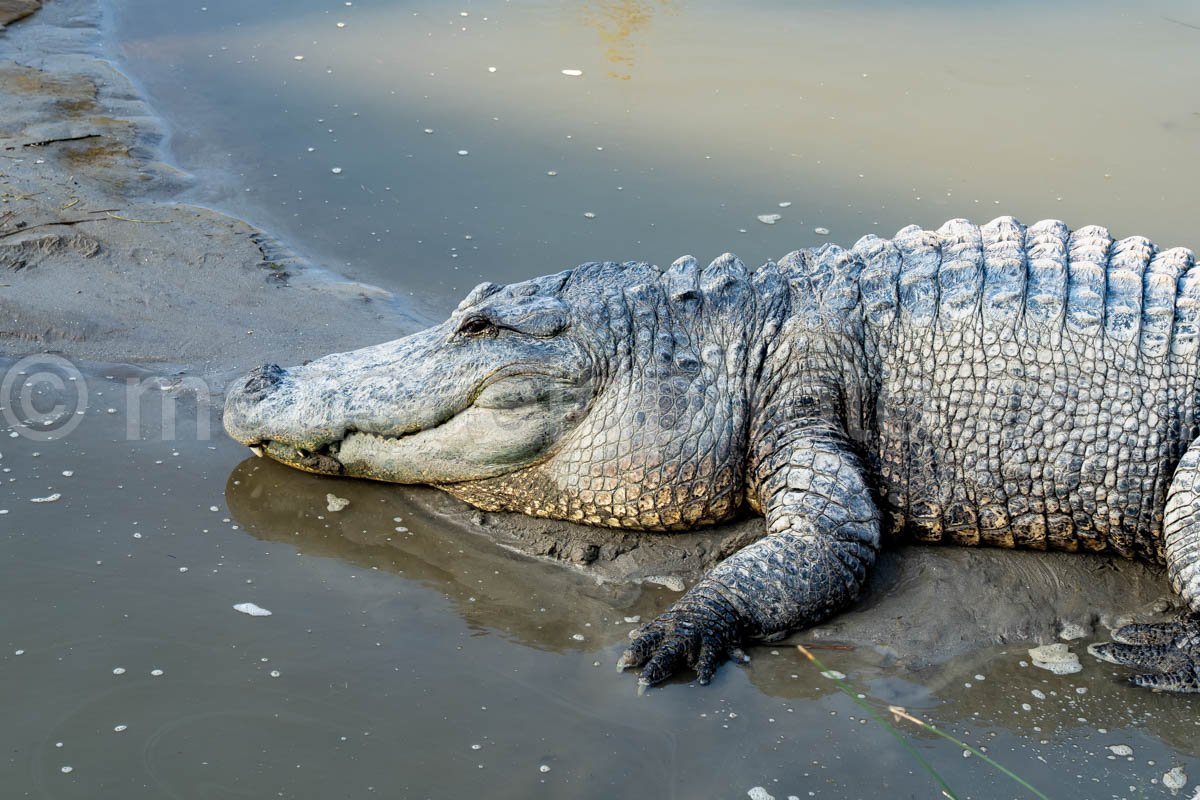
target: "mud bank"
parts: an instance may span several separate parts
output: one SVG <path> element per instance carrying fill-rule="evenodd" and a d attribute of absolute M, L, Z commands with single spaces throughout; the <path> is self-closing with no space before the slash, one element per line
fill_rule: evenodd
<path fill-rule="evenodd" d="M 30 0 L 0 0 L 0 24 L 25 18 L 0 33 L 0 341 L 7 356 L 52 352 L 89 361 L 132 363 L 205 377 L 218 387 L 223 379 L 267 360 L 285 364 L 393 338 L 421 326 L 388 291 L 339 278 L 305 261 L 259 229 L 209 209 L 171 202 L 192 179 L 161 159 L 164 130 L 128 79 L 101 57 L 98 5 L 90 0 L 59 0 L 38 11 Z M 917 667 L 998 642 L 1052 641 L 1068 622 L 1095 633 L 1128 615 L 1164 612 L 1173 601 L 1160 570 L 1104 557 L 925 547 L 896 547 L 883 554 L 864 599 L 855 609 L 800 637 L 875 646 L 888 658 Z M 527 556 L 558 562 L 608 583 L 648 581 L 679 589 L 762 532 L 761 520 L 749 519 L 713 530 L 668 537 L 593 529 L 511 515 L 481 513 L 433 490 L 400 489 L 444 524 L 472 532 Z"/>
<path fill-rule="evenodd" d="M 10 355 L 49 351 L 94 361 L 168 365 L 209 378 L 220 378 L 261 361 L 265 354 L 286 362 L 384 340 L 419 327 L 385 290 L 344 280 L 317 268 L 251 225 L 205 208 L 170 202 L 192 179 L 160 158 L 165 130 L 127 78 L 101 57 L 100 8 L 90 0 L 59 0 L 0 33 L 0 272 L 0 340 Z M 0 23 L 33 12 L 37 5 L 7 0 L 0 4 Z"/>

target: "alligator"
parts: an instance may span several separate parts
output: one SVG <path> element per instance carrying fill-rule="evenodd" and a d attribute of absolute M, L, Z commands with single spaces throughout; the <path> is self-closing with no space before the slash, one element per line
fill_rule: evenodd
<path fill-rule="evenodd" d="M 260 454 L 311 472 L 436 486 L 476 507 L 642 531 L 678 531 L 725 521 L 747 508 L 766 517 L 766 534 L 713 567 L 663 613 L 636 631 L 617 668 L 639 668 L 643 688 L 689 668 L 706 684 L 724 660 L 747 661 L 742 646 L 819 623 L 856 599 L 883 543 L 895 537 L 957 544 L 1107 553 L 1162 564 L 1183 610 L 1174 621 L 1124 626 L 1091 651 L 1102 659 L 1134 667 L 1134 685 L 1177 692 L 1200 692 L 1200 267 L 1186 248 L 1160 249 L 1142 236 L 1114 240 L 1105 228 L 1046 220 L 1029 227 L 1004 216 L 980 227 L 957 218 L 932 231 L 909 225 L 889 240 L 869 234 L 848 250 L 832 245 L 796 251 L 751 272 L 731 253 L 702 268 L 690 255 L 662 270 L 645 263 L 592 263 L 512 285 L 480 284 L 442 324 L 401 339 L 287 368 L 268 363 L 230 385 L 223 417 L 228 433 Z"/>

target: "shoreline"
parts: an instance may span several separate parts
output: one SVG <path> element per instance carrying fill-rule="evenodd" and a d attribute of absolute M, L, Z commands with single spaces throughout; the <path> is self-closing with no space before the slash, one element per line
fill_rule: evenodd
<path fill-rule="evenodd" d="M 217 210 L 172 201 L 190 184 L 191 177 L 162 159 L 166 130 L 129 79 L 99 52 L 103 13 L 99 0 L 56 0 L 0 32 L 0 315 L 0 337 L 7 357 L 49 352 L 80 361 L 125 364 L 204 379 L 218 390 L 227 379 L 268 359 L 286 364 L 396 338 L 423 326 L 395 295 L 314 265 L 262 230 Z M 1138 615 L 1164 611 L 1172 597 L 1160 570 L 1103 556 L 1025 553 L 953 547 L 890 546 L 873 573 L 866 596 L 853 609 L 799 635 L 801 639 L 852 642 L 873 647 L 886 658 L 915 668 L 1000 642 L 1052 641 L 1068 623 L 1093 634 Z M 580 527 L 568 523 L 476 511 L 438 491 L 409 491 L 411 499 L 451 526 L 470 531 L 516 553 L 582 570 L 599 582 L 664 582 L 676 589 L 690 582 L 726 555 L 762 534 L 762 520 L 748 519 L 700 532 L 663 536 Z M 33 0 L 0 0 L 0 9 L 30 6 Z"/>
<path fill-rule="evenodd" d="M 7 274 L 0 290 L 0 335 L 10 356 L 47 351 L 83 360 L 159 366 L 220 382 L 261 362 L 261 354 L 288 363 L 391 339 L 423 326 L 393 293 L 347 279 L 302 257 L 270 234 L 218 210 L 174 201 L 192 182 L 191 176 L 162 159 L 167 130 L 130 81 L 103 53 L 103 10 L 97 0 L 56 0 L 0 31 L 0 186 L 0 268 Z"/>

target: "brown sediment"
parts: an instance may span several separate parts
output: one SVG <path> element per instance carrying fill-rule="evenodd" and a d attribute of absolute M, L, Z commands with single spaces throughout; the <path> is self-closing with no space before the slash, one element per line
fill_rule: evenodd
<path fill-rule="evenodd" d="M 0 28 L 11 23 L 31 15 L 42 6 L 41 0 L 0 0 Z"/>

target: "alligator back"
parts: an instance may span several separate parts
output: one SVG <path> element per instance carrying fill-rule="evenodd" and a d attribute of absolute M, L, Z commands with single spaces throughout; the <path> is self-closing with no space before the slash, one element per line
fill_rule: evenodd
<path fill-rule="evenodd" d="M 979 227 L 964 220 L 952 220 L 935 232 L 908 226 L 889 241 L 868 235 L 837 261 L 857 271 L 855 300 L 862 327 L 869 402 L 865 410 L 863 448 L 895 527 L 922 540 L 1035 548 L 1106 550 L 1161 562 L 1163 505 L 1174 467 L 1198 431 L 1197 377 L 1200 372 L 1200 268 L 1188 249 L 1159 250 L 1144 237 L 1113 240 L 1105 229 L 1093 225 L 1072 232 L 1060 221 L 1042 221 L 1028 228 L 1007 217 Z"/>

